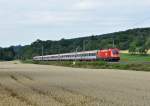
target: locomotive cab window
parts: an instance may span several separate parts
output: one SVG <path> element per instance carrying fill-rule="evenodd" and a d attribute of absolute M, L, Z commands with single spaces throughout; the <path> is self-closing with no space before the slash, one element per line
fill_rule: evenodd
<path fill-rule="evenodd" d="M 112 50 L 112 52 L 114 55 L 118 55 L 120 53 L 116 50 Z"/>

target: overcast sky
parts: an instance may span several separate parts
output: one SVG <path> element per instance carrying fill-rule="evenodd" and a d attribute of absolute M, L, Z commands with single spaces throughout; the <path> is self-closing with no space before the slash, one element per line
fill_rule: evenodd
<path fill-rule="evenodd" d="M 73 38 L 78 37 L 87 36 L 95 34 L 101 34 L 108 33 L 125 30 L 127 29 L 141 27 L 150 27 L 150 0 L 0 0 L 0 47 L 4 47 L 12 45 L 17 45 L 21 44 L 22 45 L 29 44 L 37 39 L 46 40 L 58 40 L 62 38 Z"/>

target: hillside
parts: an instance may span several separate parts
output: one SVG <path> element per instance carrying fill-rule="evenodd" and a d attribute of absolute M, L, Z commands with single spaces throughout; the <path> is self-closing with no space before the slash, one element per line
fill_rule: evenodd
<path fill-rule="evenodd" d="M 133 49 L 134 46 L 138 47 L 136 48 L 141 48 L 150 47 L 150 28 L 139 28 L 137 29 L 132 29 L 125 31 L 118 32 L 101 35 L 95 35 L 87 37 L 76 38 L 72 39 L 62 39 L 58 41 L 53 41 L 49 40 L 45 41 L 38 40 L 34 42 L 30 45 L 14 47 L 12 48 L 15 48 L 13 52 L 15 52 L 15 59 L 16 58 L 31 58 L 36 55 L 41 55 L 42 53 L 42 45 L 43 47 L 44 55 L 48 54 L 63 53 L 68 52 L 72 52 L 76 50 L 77 47 L 78 49 L 78 51 L 87 50 L 89 50 L 109 48 L 113 47 L 113 41 L 115 45 L 115 47 L 122 49 L 120 50 L 126 50 L 130 48 Z M 0 57 L 3 56 L 4 51 L 4 47 L 3 49 L 0 49 Z M 12 55 L 13 57 L 14 55 L 14 54 Z M 10 50 L 12 50 L 11 48 Z"/>

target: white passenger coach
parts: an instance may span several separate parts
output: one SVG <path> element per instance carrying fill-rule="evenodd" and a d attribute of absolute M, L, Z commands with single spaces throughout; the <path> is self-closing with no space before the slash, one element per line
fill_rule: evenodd
<path fill-rule="evenodd" d="M 41 56 L 37 56 L 33 57 L 33 60 L 38 61 L 42 60 L 47 61 L 51 61 L 66 60 L 96 60 L 97 58 L 97 54 L 98 50 L 92 50 L 94 51 L 89 51 L 77 52 L 69 53 L 61 54 L 49 55 Z"/>

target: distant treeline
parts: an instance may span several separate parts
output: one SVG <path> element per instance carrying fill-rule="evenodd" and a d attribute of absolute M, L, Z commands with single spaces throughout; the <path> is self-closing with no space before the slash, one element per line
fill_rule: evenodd
<path fill-rule="evenodd" d="M 0 60 L 13 60 L 15 56 L 15 53 L 12 47 L 8 48 L 4 48 L 2 49 L 1 47 L 0 52 Z"/>
<path fill-rule="evenodd" d="M 63 53 L 72 52 L 76 51 L 76 48 L 78 51 L 87 50 L 91 50 L 100 49 L 111 48 L 116 47 L 121 49 L 122 50 L 129 50 L 131 54 L 146 54 L 148 49 L 150 48 L 150 28 L 140 28 L 136 29 L 133 29 L 125 31 L 117 32 L 108 34 L 100 35 L 93 35 L 88 37 L 84 37 L 71 39 L 62 39 L 58 41 L 53 41 L 49 40 L 45 41 L 39 40 L 39 39 L 34 42 L 30 45 L 22 46 L 14 46 L 7 48 L 1 48 L 0 51 L 0 60 L 4 60 L 21 59 L 30 59 L 34 56 L 38 55 L 42 55 L 42 47 L 43 49 L 43 54 L 45 55 L 50 54 Z"/>

